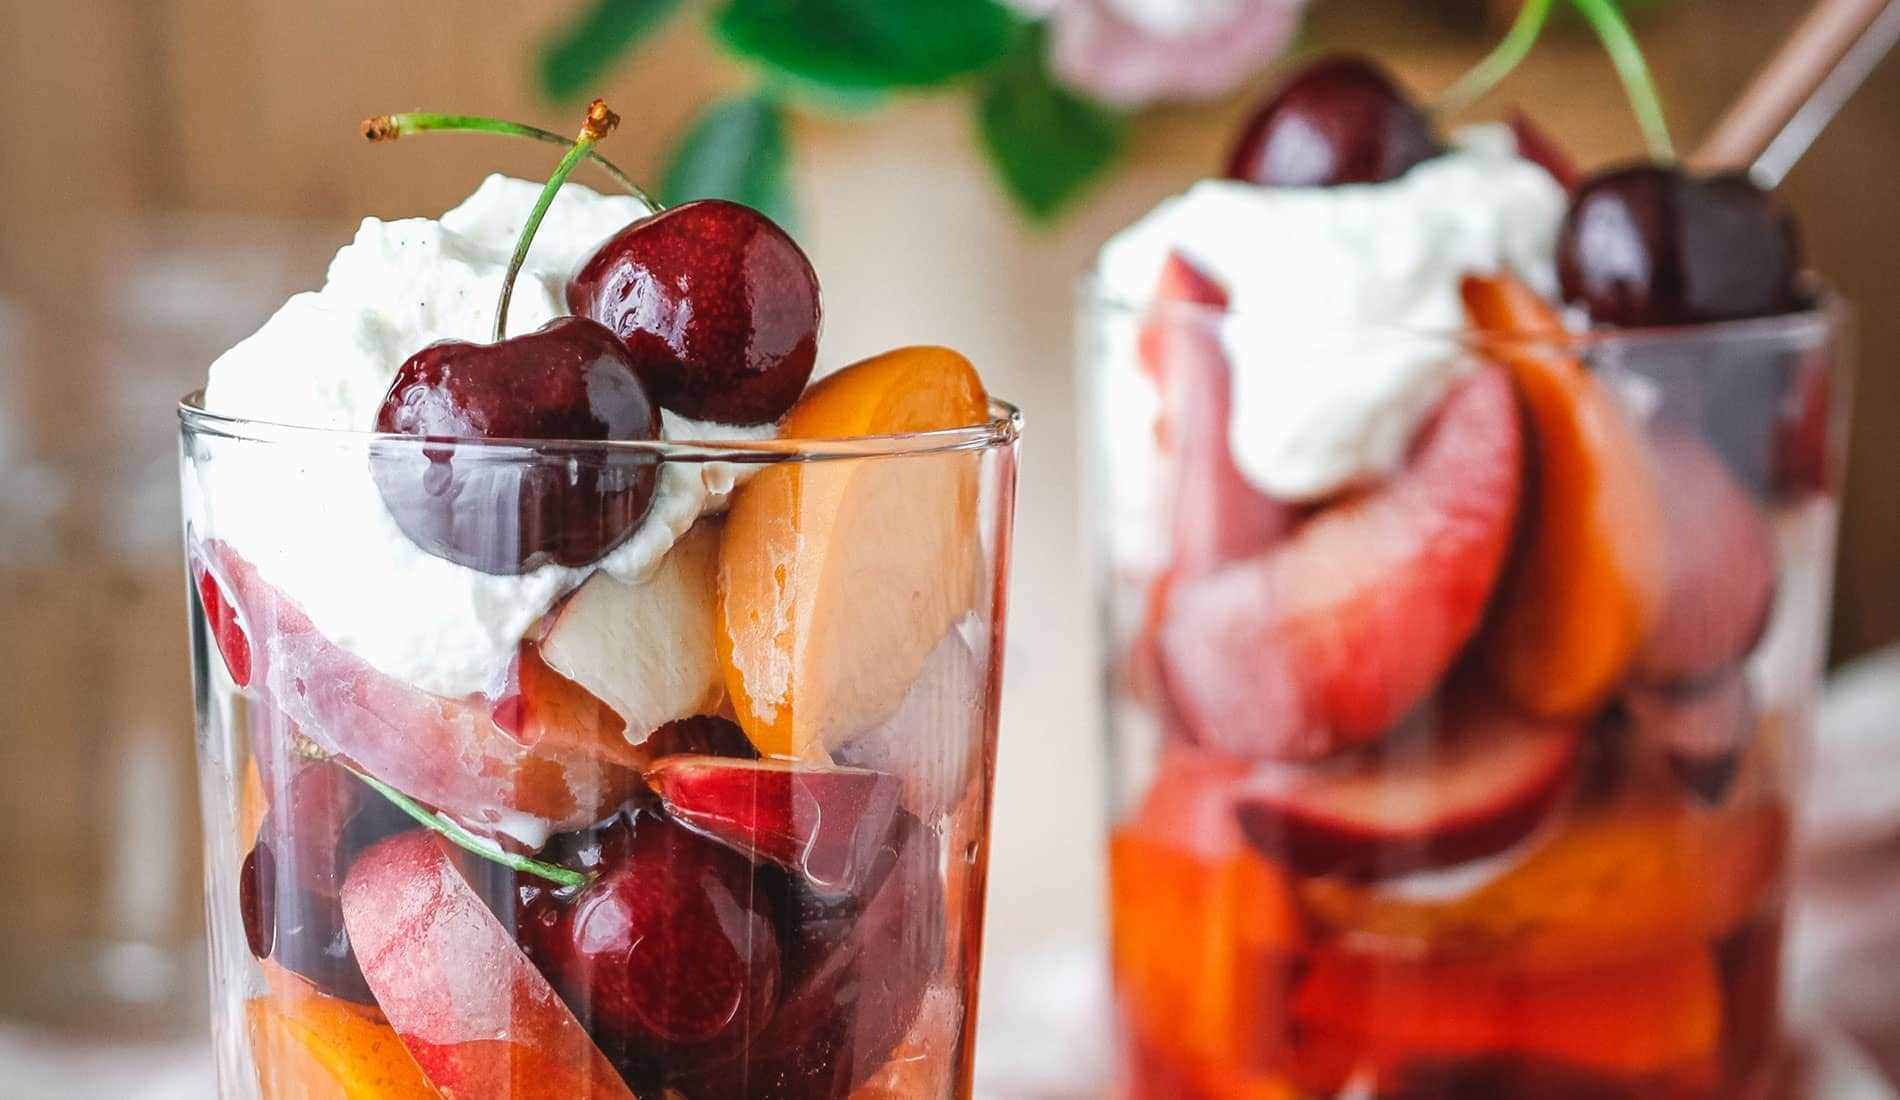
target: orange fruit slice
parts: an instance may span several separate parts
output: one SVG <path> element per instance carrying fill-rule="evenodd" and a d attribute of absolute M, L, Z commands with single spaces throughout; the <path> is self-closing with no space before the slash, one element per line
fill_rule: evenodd
<path fill-rule="evenodd" d="M 1661 508 L 1641 436 L 1615 398 L 1580 361 L 1548 348 L 1505 341 L 1491 355 L 1510 371 L 1528 416 L 1528 442 L 1535 482 L 1520 520 L 1520 541 L 1479 646 L 1507 697 L 1526 710 L 1546 718 L 1582 717 L 1605 700 L 1619 681 L 1658 617 L 1664 586 L 1664 532 Z M 1464 279 L 1463 298 L 1472 327 L 1481 334 L 1564 343 L 1572 338 L 1553 309 L 1521 282 L 1504 277 Z"/>
<path fill-rule="evenodd" d="M 267 1100 L 435 1100 L 438 1096 L 397 1036 L 375 1010 L 302 989 L 294 982 L 273 983 L 273 994 L 246 1001 L 246 1018 L 262 1096 Z"/>
<path fill-rule="evenodd" d="M 1356 947 L 1388 957 L 1480 961 L 1521 974 L 1542 975 L 1636 963 L 1671 945 L 1701 945 L 1725 936 L 1759 912 L 1780 881 L 1786 858 L 1788 825 L 1783 808 L 1767 802 L 1714 815 L 1692 810 L 1619 809 L 1582 819 L 1553 836 L 1498 878 L 1463 896 L 1436 901 L 1381 894 L 1339 880 L 1312 880 L 1301 887 L 1308 912 L 1326 929 L 1350 938 Z"/>
<path fill-rule="evenodd" d="M 1294 997 L 1293 1015 L 1300 1039 L 1296 1054 L 1299 1076 L 1309 1087 L 1330 1094 L 1343 1080 L 1371 1070 L 1383 1078 L 1411 1063 L 1453 1062 L 1464 1058 L 1519 1055 L 1615 1077 L 1699 1079 L 1711 1074 L 1723 1023 L 1722 989 L 1716 965 L 1705 947 L 1697 946 L 1624 967 L 1553 979 L 1503 975 L 1485 965 L 1408 964 L 1328 950 L 1316 954 Z"/>
<path fill-rule="evenodd" d="M 817 755 L 895 712 L 933 649 L 958 619 L 977 606 L 982 556 L 978 521 L 979 457 L 970 453 L 931 453 L 784 463 L 759 472 L 733 498 L 723 538 L 719 571 L 718 650 L 738 722 L 762 754 L 797 758 Z M 945 348 L 910 346 L 841 369 L 809 388 L 781 425 L 787 438 L 847 438 L 977 426 L 988 420 L 988 398 L 970 361 Z"/>

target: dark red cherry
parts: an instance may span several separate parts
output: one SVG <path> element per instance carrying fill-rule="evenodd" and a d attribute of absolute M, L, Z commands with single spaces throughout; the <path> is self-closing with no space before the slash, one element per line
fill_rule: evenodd
<path fill-rule="evenodd" d="M 1596 175 L 1579 186 L 1559 236 L 1558 267 L 1565 300 L 1586 310 L 1597 323 L 1629 327 L 1694 324 L 1783 314 L 1802 308 L 1800 247 L 1793 215 L 1773 192 L 1764 191 L 1740 174 L 1693 178 L 1672 167 L 1641 163 Z"/>
<path fill-rule="evenodd" d="M 941 844 L 928 825 L 902 812 L 861 897 L 823 898 L 793 882 L 781 910 L 786 982 L 778 1012 L 752 1040 L 743 1059 L 679 1064 L 669 1075 L 669 1084 L 688 1097 L 738 1098 L 759 1095 L 747 1083 L 772 1081 L 771 1095 L 782 1100 L 825 1100 L 845 1096 L 880 1068 L 915 1021 L 926 992 L 944 964 L 947 929 L 944 879 L 940 868 Z"/>
<path fill-rule="evenodd" d="M 795 403 L 814 367 L 821 316 L 818 280 L 808 258 L 788 234 L 758 211 L 725 200 L 701 200 L 677 206 L 632 223 L 602 245 L 567 287 L 568 307 L 605 325 L 624 341 L 640 374 L 661 406 L 691 418 L 738 424 L 776 421 Z"/>
<path fill-rule="evenodd" d="M 658 470 L 652 456 L 567 444 L 579 442 L 655 440 L 660 435 L 660 416 L 626 349 L 605 327 L 584 318 L 563 317 L 530 334 L 488 345 L 446 340 L 420 350 L 402 365 L 378 412 L 377 431 L 426 439 L 427 445 L 380 443 L 372 455 L 372 473 L 394 520 L 417 545 L 432 554 L 490 574 L 522 574 L 549 562 L 578 567 L 596 562 L 628 536 L 644 516 L 654 491 Z M 470 440 L 550 440 L 528 452 L 459 445 Z"/>
<path fill-rule="evenodd" d="M 520 926 L 523 947 L 575 1010 L 621 1059 L 664 1059 L 673 1048 L 701 1046 L 755 1033 L 778 1003 L 780 956 L 772 905 L 757 888 L 752 868 L 742 857 L 663 818 L 643 813 L 617 821 L 567 854 L 598 877 L 572 898 L 523 881 Z"/>
<path fill-rule="evenodd" d="M 1427 117 L 1382 69 L 1364 58 L 1345 55 L 1322 59 L 1295 73 L 1249 120 L 1231 154 L 1226 170 L 1227 177 L 1269 186 L 1303 187 L 1385 182 L 1400 177 L 1416 165 L 1443 152 Z"/>

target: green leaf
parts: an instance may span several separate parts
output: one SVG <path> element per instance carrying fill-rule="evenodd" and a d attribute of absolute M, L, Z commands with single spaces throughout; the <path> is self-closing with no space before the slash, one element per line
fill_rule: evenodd
<path fill-rule="evenodd" d="M 995 0 L 726 0 L 713 19 L 713 31 L 733 51 L 771 69 L 812 84 L 835 89 L 917 88 L 942 84 L 985 68 L 1007 53 L 1022 27 L 1012 12 Z"/>
<path fill-rule="evenodd" d="M 589 7 L 570 25 L 562 29 L 543 44 L 540 57 L 540 81 L 543 92 L 551 98 L 564 100 L 579 97 L 596 88 L 616 60 L 633 49 L 642 39 L 659 28 L 679 6 L 679 0 L 588 0 Z"/>
<path fill-rule="evenodd" d="M 1030 35 L 1024 48 L 984 77 L 976 93 L 977 122 L 986 151 L 1008 189 L 1026 211 L 1037 218 L 1048 219 L 1076 197 L 1119 158 L 1125 147 L 1127 123 L 1124 117 L 1057 84 L 1044 63 L 1039 35 Z"/>
<path fill-rule="evenodd" d="M 788 158 L 783 121 L 777 104 L 762 96 L 754 95 L 717 102 L 698 118 L 676 146 L 663 177 L 662 200 L 669 205 L 698 198 L 723 198 L 753 206 L 784 226 L 789 224 L 792 206 L 788 176 Z"/>

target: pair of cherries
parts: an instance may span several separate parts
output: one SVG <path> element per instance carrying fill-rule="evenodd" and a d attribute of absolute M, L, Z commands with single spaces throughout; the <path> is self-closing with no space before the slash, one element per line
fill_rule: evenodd
<path fill-rule="evenodd" d="M 1697 178 L 1673 166 L 1638 164 L 1601 173 L 1577 184 L 1559 241 L 1558 268 L 1565 300 L 1586 310 L 1593 322 L 1625 327 L 1669 326 L 1777 315 L 1802 308 L 1799 249 L 1792 214 L 1776 197 L 1737 173 Z M 1443 152 L 1429 118 L 1384 72 L 1361 58 L 1335 56 L 1297 72 L 1248 122 L 1226 165 L 1228 177 L 1268 186 L 1325 186 L 1389 181 Z M 1521 142 L 1531 154 L 1542 142 Z"/>
<path fill-rule="evenodd" d="M 571 316 L 558 318 L 536 332 L 485 344 L 448 339 L 421 349 L 402 364 L 378 412 L 377 432 L 423 438 L 424 444 L 379 444 L 371 471 L 394 520 L 428 553 L 492 574 L 520 574 L 551 562 L 568 566 L 591 565 L 625 539 L 644 517 L 656 489 L 658 468 L 653 455 L 586 445 L 591 442 L 655 440 L 661 436 L 660 408 L 693 418 L 737 425 L 777 421 L 798 398 L 814 367 L 821 314 L 818 280 L 808 258 L 784 230 L 755 209 L 722 200 L 701 200 L 666 209 L 632 223 L 601 245 L 565 288 Z M 551 441 L 514 454 L 454 445 L 469 440 Z"/>

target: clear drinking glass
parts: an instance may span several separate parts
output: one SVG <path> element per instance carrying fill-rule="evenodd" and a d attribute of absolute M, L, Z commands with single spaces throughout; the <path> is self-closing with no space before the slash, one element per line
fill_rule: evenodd
<path fill-rule="evenodd" d="M 1826 640 L 1849 368 L 1848 311 L 1832 301 L 1797 316 L 1678 329 L 1566 335 L 1560 327 L 1483 326 L 1542 337 L 1363 329 L 1308 340 L 1205 305 L 1109 301 L 1088 285 L 1079 310 L 1114 789 L 1110 866 L 1119 1096 L 1126 1098 L 1710 1098 L 1755 1095 L 1772 1076 L 1781 1050 L 1777 990 L 1791 804 L 1813 723 Z M 1322 502 L 1274 500 L 1240 471 L 1232 440 L 1259 427 L 1232 415 L 1238 370 L 1348 372 L 1378 356 L 1439 364 L 1450 381 L 1390 477 Z M 1535 298 L 1478 295 L 1467 306 L 1510 314 Z"/>
<path fill-rule="evenodd" d="M 1015 410 L 995 404 L 990 423 L 970 429 L 850 440 L 747 443 L 456 443 L 275 426 L 210 415 L 189 398 L 181 408 L 185 514 L 203 788 L 215 1038 L 221 1096 L 714 1097 L 968 1096 L 1018 426 Z M 369 475 L 415 464 L 442 473 L 498 508 L 463 500 L 453 516 L 498 549 L 535 535 L 537 486 L 657 471 L 662 488 L 633 541 L 673 533 L 672 546 L 636 576 L 541 567 L 554 606 L 515 640 L 500 599 L 472 610 L 471 629 L 498 631 L 508 655 L 484 692 L 451 698 L 380 667 L 399 663 L 388 644 L 340 629 L 341 585 L 360 585 L 400 605 L 449 563 L 390 546 L 338 544 L 350 536 L 404 539 Z M 559 515 L 566 535 L 617 522 L 608 506 Z M 705 509 L 661 509 L 679 483 L 704 491 Z M 435 645 L 460 649 L 444 624 Z"/>

